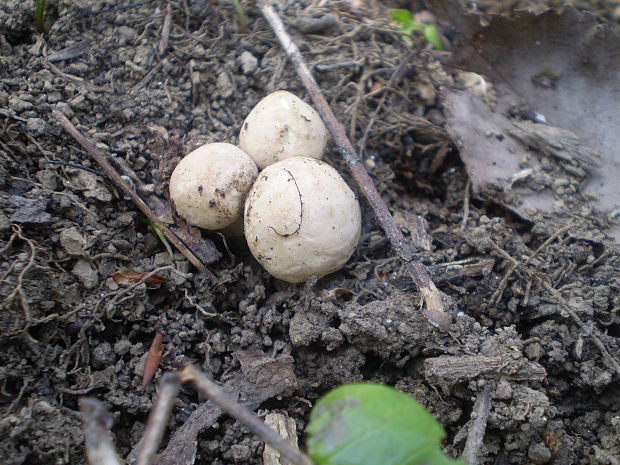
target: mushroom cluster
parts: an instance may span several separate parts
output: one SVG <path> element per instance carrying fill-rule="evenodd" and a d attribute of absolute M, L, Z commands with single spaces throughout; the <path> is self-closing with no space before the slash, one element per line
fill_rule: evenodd
<path fill-rule="evenodd" d="M 335 169 L 321 161 L 327 142 L 327 131 L 317 112 L 302 100 L 287 91 L 277 91 L 267 96 L 258 103 L 243 122 L 239 137 L 239 147 L 225 143 L 207 144 L 188 154 L 176 167 L 170 179 L 170 197 L 178 214 L 192 224 L 202 228 L 214 230 L 225 228 L 235 222 L 243 213 L 244 234 L 250 250 L 258 262 L 274 277 L 292 283 L 304 282 L 312 276 L 321 277 L 340 269 L 352 255 L 359 240 L 361 229 L 361 211 L 356 196 Z"/>

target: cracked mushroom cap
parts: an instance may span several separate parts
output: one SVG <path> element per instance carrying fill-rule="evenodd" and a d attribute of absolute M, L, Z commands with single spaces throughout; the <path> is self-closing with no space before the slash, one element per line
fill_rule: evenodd
<path fill-rule="evenodd" d="M 239 137 L 239 145 L 256 163 L 260 169 L 287 158 L 300 156 L 321 159 L 327 143 L 328 133 L 319 115 L 312 107 L 290 92 L 281 90 L 272 93 L 263 98 L 252 110 L 244 122 Z"/>
<path fill-rule="evenodd" d="M 357 198 L 336 170 L 329 165 L 313 158 L 293 157 L 270 165 L 260 173 L 246 200 L 244 216 L 245 237 L 253 255 L 268 272 L 277 278 L 292 283 L 304 282 L 312 275 L 321 277 L 341 268 L 353 254 L 359 240 L 361 231 L 361 212 Z"/>
<path fill-rule="evenodd" d="M 256 165 L 246 153 L 234 145 L 226 143 L 213 143 L 201 146 L 183 158 L 171 175 L 169 188 L 170 196 L 179 215 L 193 225 L 204 229 L 217 230 L 230 225 L 241 215 L 244 200 L 258 173 Z"/>

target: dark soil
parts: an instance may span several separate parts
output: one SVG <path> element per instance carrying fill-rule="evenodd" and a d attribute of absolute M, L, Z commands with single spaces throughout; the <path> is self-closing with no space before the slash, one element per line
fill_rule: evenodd
<path fill-rule="evenodd" d="M 0 252 L 0 456 L 4 465 L 85 463 L 77 400 L 85 395 L 103 400 L 115 417 L 113 429 L 120 454 L 125 458 L 140 437 L 162 373 L 194 362 L 217 381 L 230 380 L 240 369 L 239 352 L 251 350 L 273 357 L 292 355 L 297 387 L 254 405 L 255 409 L 289 413 L 301 434 L 312 402 L 340 383 L 363 380 L 383 382 L 408 392 L 428 407 L 449 432 L 444 449 L 455 457 L 462 451 L 475 396 L 489 383 L 496 385 L 485 439 L 484 464 L 620 464 L 620 390 L 613 360 L 620 360 L 620 253 L 606 242 L 565 231 L 549 235 L 547 227 L 518 219 L 494 203 L 469 197 L 466 173 L 446 133 L 438 87 L 455 83 L 452 71 L 444 70 L 420 38 L 405 38 L 387 23 L 384 10 L 345 11 L 338 2 L 281 2 L 281 11 L 333 109 L 355 143 L 360 141 L 381 95 L 372 94 L 374 84 L 386 84 L 407 54 L 416 50 L 396 91 L 390 94 L 369 134 L 364 155 L 370 173 L 401 228 L 420 246 L 419 260 L 430 267 L 454 317 L 453 331 L 445 335 L 428 324 L 419 311 L 420 298 L 365 203 L 362 242 L 344 269 L 309 285 L 288 285 L 269 276 L 251 256 L 239 237 L 202 232 L 215 261 L 208 266 L 226 288 L 222 294 L 177 251 L 171 257 L 135 207 L 104 177 L 82 168 L 100 169 L 50 115 L 57 108 L 98 145 L 122 174 L 134 175 L 143 192 L 166 200 L 166 179 L 179 156 L 206 142 L 236 142 L 240 125 L 255 103 L 271 91 L 285 89 L 309 99 L 259 12 L 248 1 L 249 32 L 242 33 L 230 3 L 190 0 L 182 2 L 48 1 L 47 33 L 36 35 L 30 2 L 11 0 L 0 6 Z M 197 463 L 261 463 L 262 442 L 225 416 L 199 436 Z M 156 332 L 164 332 L 164 355 L 154 382 L 141 391 L 145 357 Z M 117 285 L 111 274 L 123 268 L 144 272 L 155 271 L 167 280 L 162 285 Z M 175 432 L 202 401 L 191 387 L 183 389 L 169 424 Z M 441 264 L 466 259 L 493 265 L 441 274 Z M 162 55 L 158 50 L 166 9 L 173 13 L 169 45 Z M 615 22 L 619 14 L 613 2 L 596 2 L 596 12 Z M 354 184 L 333 146 L 325 158 Z M 413 226 L 422 216 L 430 238 L 416 236 Z M 163 145 L 152 125 L 166 130 L 170 141 Z M 552 290 L 540 285 L 540 275 L 552 282 Z"/>

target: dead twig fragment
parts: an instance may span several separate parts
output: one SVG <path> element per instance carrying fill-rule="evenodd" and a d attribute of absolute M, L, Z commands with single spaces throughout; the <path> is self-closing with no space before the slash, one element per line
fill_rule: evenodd
<path fill-rule="evenodd" d="M 457 278 L 461 279 L 465 277 L 484 276 L 490 274 L 495 263 L 495 259 L 491 257 L 477 257 L 432 265 L 427 268 L 431 274 L 434 281 L 438 283 L 449 281 Z"/>
<path fill-rule="evenodd" d="M 157 332 L 153 340 L 148 353 L 145 364 L 141 389 L 144 391 L 153 378 L 161 360 L 164 350 L 162 342 L 164 334 L 161 332 Z"/>
<path fill-rule="evenodd" d="M 257 4 L 295 68 L 313 103 L 332 135 L 340 152 L 350 169 L 356 182 L 372 208 L 376 219 L 384 230 L 392 246 L 398 255 L 405 263 L 405 268 L 416 284 L 426 304 L 423 314 L 431 324 L 444 331 L 448 330 L 451 325 L 451 316 L 445 312 L 440 293 L 433 282 L 424 266 L 415 259 L 415 249 L 411 243 L 407 241 L 393 219 L 386 205 L 381 198 L 372 180 L 347 136 L 344 128 L 336 118 L 296 45 L 287 31 L 280 17 L 268 0 L 257 0 Z"/>
<path fill-rule="evenodd" d="M 465 231 L 467 223 L 469 217 L 470 205 L 471 180 L 468 177 L 464 190 L 463 211 L 463 215 L 460 226 L 459 231 Z"/>
<path fill-rule="evenodd" d="M 521 360 L 517 362 L 509 357 L 476 355 L 443 355 L 438 357 L 427 358 L 424 362 L 424 370 L 425 376 L 432 384 L 449 385 L 479 377 L 514 380 L 543 381 L 547 375 L 546 370 L 539 363 Z"/>
<path fill-rule="evenodd" d="M 469 465 L 478 465 L 480 462 L 480 450 L 482 446 L 485 434 L 487 422 L 490 411 L 492 396 L 495 391 L 494 383 L 488 383 L 484 388 L 477 396 L 474 405 L 471 417 L 471 421 L 468 435 L 463 452 L 462 457 L 466 460 Z"/>
<path fill-rule="evenodd" d="M 87 152 L 100 166 L 109 179 L 125 194 L 130 197 L 138 208 L 149 220 L 153 222 L 166 237 L 199 271 L 205 275 L 215 284 L 221 287 L 222 285 L 214 274 L 208 270 L 204 264 L 194 254 L 155 214 L 136 192 L 126 183 L 101 152 L 96 148 L 94 144 L 81 133 L 63 114 L 56 110 L 52 110 L 52 115 L 63 127 Z"/>
<path fill-rule="evenodd" d="M 286 440 L 260 420 L 248 409 L 244 407 L 240 404 L 231 400 L 220 387 L 197 369 L 191 365 L 184 368 L 180 373 L 182 382 L 192 381 L 196 387 L 209 397 L 212 401 L 216 403 L 231 416 L 242 423 L 252 432 L 260 437 L 267 442 L 289 460 L 294 465 L 312 465 L 311 460 L 302 453 L 299 449 L 295 448 Z"/>
<path fill-rule="evenodd" d="M 270 413 L 265 416 L 265 424 L 272 428 L 282 437 L 290 442 L 293 447 L 298 447 L 298 439 L 296 429 L 296 424 L 295 420 L 281 413 Z M 290 463 L 282 457 L 278 451 L 268 444 L 266 444 L 262 455 L 264 465 L 289 465 Z"/>
<path fill-rule="evenodd" d="M 222 409 L 213 401 L 208 401 L 201 404 L 190 416 L 185 423 L 178 428 L 172 435 L 164 450 L 157 455 L 151 464 L 156 465 L 190 465 L 195 463 L 197 453 L 198 443 L 197 437 L 203 431 L 213 426 L 224 413 Z M 239 396 L 239 390 L 234 388 L 232 382 L 228 382 L 224 385 L 224 389 L 233 400 L 237 400 Z M 131 458 L 134 452 L 134 450 L 127 459 L 128 464 L 132 463 Z M 239 381 L 239 377 L 233 377 L 232 380 Z"/>
<path fill-rule="evenodd" d="M 158 397 L 156 403 L 150 413 L 146 428 L 135 464 L 136 465 L 150 465 L 156 453 L 170 416 L 172 408 L 180 387 L 180 382 L 178 374 L 174 373 L 166 373 L 161 379 Z"/>
<path fill-rule="evenodd" d="M 163 22 L 161 34 L 160 39 L 158 46 L 158 53 L 161 58 L 166 52 L 168 48 L 169 42 L 169 37 L 171 29 L 172 13 L 170 4 L 167 5 L 166 15 Z"/>
<path fill-rule="evenodd" d="M 158 398 L 150 414 L 143 437 L 126 458 L 126 463 L 136 465 L 186 465 L 194 463 L 197 451 L 197 438 L 200 433 L 215 423 L 223 413 L 227 412 L 243 423 L 269 443 L 281 454 L 291 460 L 292 465 L 313 465 L 310 460 L 252 414 L 251 410 L 256 408 L 267 399 L 283 393 L 296 386 L 291 356 L 281 356 L 274 359 L 270 356 L 253 351 L 243 351 L 235 353 L 242 366 L 241 372 L 229 379 L 221 389 L 198 370 L 190 366 L 185 368 L 181 373 L 167 373 L 161 379 Z M 183 425 L 175 431 L 164 451 L 155 457 L 181 383 L 193 382 L 211 399 L 198 407 Z M 91 412 L 84 425 L 85 431 L 92 426 L 94 413 L 101 419 L 112 419 L 98 401 L 84 398 L 85 403 L 92 402 L 90 410 L 100 409 L 103 413 Z M 111 462 L 97 461 L 90 465 L 119 465 L 121 461 Z M 100 421 L 108 435 L 112 420 L 105 424 Z M 106 450 L 115 456 L 114 448 L 111 442 Z M 243 391 L 243 404 L 238 404 L 236 400 Z"/>
<path fill-rule="evenodd" d="M 102 402 L 92 398 L 81 398 L 79 401 L 79 406 L 82 417 L 87 458 L 90 465 L 121 465 L 122 463 L 116 452 L 110 432 L 112 424 L 112 416 L 107 410 Z"/>
<path fill-rule="evenodd" d="M 585 336 L 591 337 L 594 343 L 600 351 L 604 359 L 615 372 L 620 375 L 620 364 L 611 354 L 605 345 L 601 340 L 594 332 L 577 314 L 568 304 L 559 291 L 552 286 L 547 282 L 541 280 L 544 288 L 554 296 L 559 304 L 581 328 Z"/>

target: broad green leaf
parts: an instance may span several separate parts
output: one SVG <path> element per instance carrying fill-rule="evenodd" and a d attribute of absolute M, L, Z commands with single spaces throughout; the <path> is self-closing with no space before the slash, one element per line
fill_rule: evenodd
<path fill-rule="evenodd" d="M 401 25 L 407 26 L 413 22 L 413 19 L 410 11 L 403 9 L 390 9 L 389 11 L 390 19 Z"/>
<path fill-rule="evenodd" d="M 444 455 L 440 448 L 440 442 L 446 436 L 443 428 L 422 405 L 408 395 L 384 385 L 368 383 L 357 383 L 338 387 L 321 398 L 312 410 L 309 423 L 306 429 L 308 454 L 316 465 L 414 465 L 418 464 L 439 465 L 464 465 L 464 462 L 451 459 Z"/>

